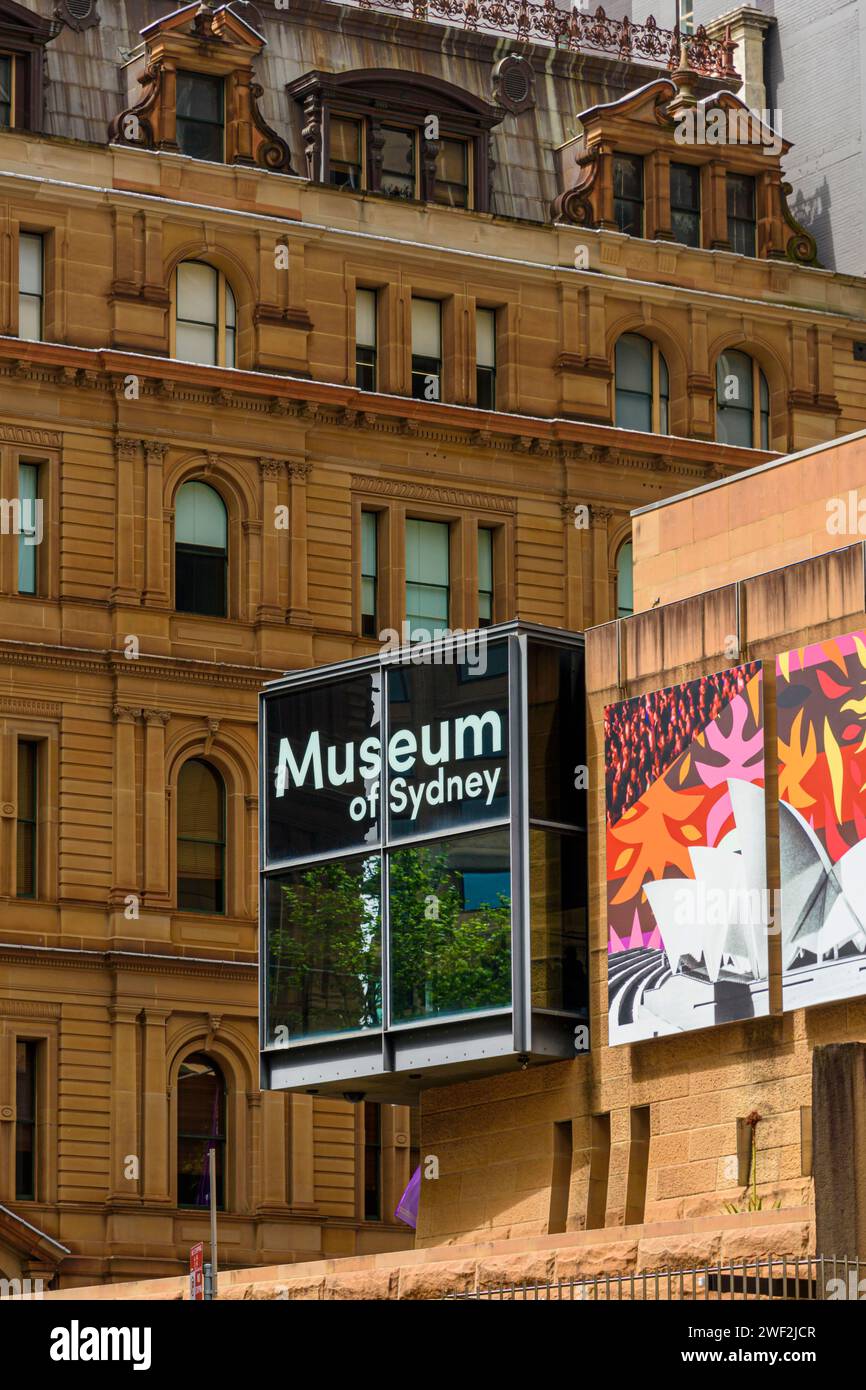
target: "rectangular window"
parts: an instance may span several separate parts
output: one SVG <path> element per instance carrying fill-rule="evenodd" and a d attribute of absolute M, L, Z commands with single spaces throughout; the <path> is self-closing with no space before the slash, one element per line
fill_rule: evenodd
<path fill-rule="evenodd" d="M 11 128 L 14 120 L 14 60 L 10 54 L 0 54 L 0 128 Z"/>
<path fill-rule="evenodd" d="M 674 240 L 687 246 L 701 247 L 700 169 L 696 165 L 672 163 L 670 167 L 670 190 L 671 224 Z"/>
<path fill-rule="evenodd" d="M 644 195 L 643 158 L 634 155 L 616 154 L 613 161 L 614 201 L 614 216 L 619 231 L 633 236 L 642 237 L 644 233 Z"/>
<path fill-rule="evenodd" d="M 364 1102 L 364 1219 L 369 1220 L 382 1220 L 382 1151 L 381 1128 L 381 1108 L 378 1103 Z"/>
<path fill-rule="evenodd" d="M 360 121 L 332 114 L 329 121 L 329 183 L 334 187 L 356 191 L 362 187 L 363 168 L 362 161 L 362 135 L 363 127 Z"/>
<path fill-rule="evenodd" d="M 494 534 L 492 529 L 479 526 L 478 533 L 478 627 L 487 627 L 493 623 L 493 550 Z"/>
<path fill-rule="evenodd" d="M 42 234 L 21 232 L 19 238 L 19 338 L 38 341 L 43 337 L 44 262 L 44 240 Z"/>
<path fill-rule="evenodd" d="M 378 513 L 364 510 L 361 514 L 361 627 L 362 635 L 366 637 L 376 637 L 378 625 L 377 621 L 378 551 Z"/>
<path fill-rule="evenodd" d="M 412 130 L 382 126 L 381 131 L 384 142 L 382 148 L 381 191 L 392 197 L 408 199 L 414 199 L 416 195 L 416 133 Z"/>
<path fill-rule="evenodd" d="M 376 391 L 377 387 L 377 291 L 370 289 L 357 288 L 356 293 L 355 313 L 356 327 L 356 360 L 355 383 L 359 390 Z"/>
<path fill-rule="evenodd" d="M 20 464 L 18 470 L 19 528 L 18 543 L 18 593 L 23 594 L 36 594 L 38 590 L 38 573 L 37 558 L 40 529 L 37 523 L 37 508 L 39 501 L 39 466 L 35 464 Z"/>
<path fill-rule="evenodd" d="M 17 1200 L 36 1200 L 37 1065 L 38 1044 L 33 1041 L 16 1040 L 16 1181 L 15 1194 Z"/>
<path fill-rule="evenodd" d="M 728 173 L 727 178 L 727 195 L 728 237 L 733 252 L 752 257 L 756 256 L 756 201 L 755 180 L 753 176 Z"/>
<path fill-rule="evenodd" d="M 406 522 L 406 615 L 409 626 L 410 641 L 432 639 L 447 629 L 449 620 L 450 548 L 450 529 L 449 524 L 408 518 Z"/>
<path fill-rule="evenodd" d="M 466 208 L 470 207 L 469 188 L 469 169 L 470 165 L 469 146 L 466 140 L 444 137 L 439 142 L 439 151 L 436 158 L 435 182 L 433 198 L 436 203 L 456 207 Z"/>
<path fill-rule="evenodd" d="M 21 898 L 35 898 L 37 890 L 37 796 L 38 746 L 35 742 L 19 740 L 17 746 L 17 778 L 16 897 Z"/>
<path fill-rule="evenodd" d="M 477 308 L 476 313 L 476 402 L 479 408 L 494 411 L 496 398 L 496 310 L 487 308 Z"/>
<path fill-rule="evenodd" d="M 441 305 L 439 301 L 412 297 L 412 398 L 436 401 L 441 399 L 441 376 L 442 360 L 441 337 Z"/>
<path fill-rule="evenodd" d="M 176 77 L 176 139 L 181 153 L 199 159 L 222 162 L 224 158 L 224 79 L 198 73 L 178 71 Z"/>

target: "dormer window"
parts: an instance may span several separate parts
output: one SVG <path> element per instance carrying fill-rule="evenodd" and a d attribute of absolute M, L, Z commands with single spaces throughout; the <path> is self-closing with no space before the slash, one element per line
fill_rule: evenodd
<path fill-rule="evenodd" d="M 272 172 L 292 173 L 289 147 L 265 121 L 257 105 L 263 90 L 256 82 L 254 65 L 266 43 L 261 33 L 226 5 L 213 10 L 195 0 L 146 26 L 141 32 L 144 43 L 129 62 L 126 88 L 131 91 L 136 78 L 141 90 L 141 98 L 118 113 L 109 125 L 109 141 L 143 148 L 178 151 L 187 157 L 215 162 L 258 166 Z"/>
<path fill-rule="evenodd" d="M 218 162 L 224 161 L 224 82 L 222 78 L 186 71 L 178 71 L 176 81 L 177 106 L 176 137 L 180 153 L 196 158 Z"/>
<path fill-rule="evenodd" d="M 442 206 L 487 211 L 490 203 L 490 176 L 489 131 L 503 119 L 503 110 L 442 80 L 416 73 L 408 80 L 401 70 L 380 69 L 343 73 L 312 72 L 287 85 L 290 97 L 303 104 L 303 131 L 308 177 L 350 192 L 371 192 L 397 199 L 434 202 Z"/>

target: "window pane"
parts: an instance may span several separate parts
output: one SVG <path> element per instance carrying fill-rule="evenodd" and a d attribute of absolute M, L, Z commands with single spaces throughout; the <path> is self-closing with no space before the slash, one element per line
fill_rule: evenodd
<path fill-rule="evenodd" d="M 19 240 L 19 289 L 22 294 L 41 295 L 43 291 L 43 239 L 41 235 L 30 233 L 21 233 Z"/>
<path fill-rule="evenodd" d="M 360 125 L 357 121 L 337 116 L 330 116 L 330 151 L 332 161 L 339 161 L 349 164 L 358 165 L 360 161 Z"/>
<path fill-rule="evenodd" d="M 286 1027 L 290 1040 L 323 1034 L 379 1027 L 381 1020 L 381 965 L 380 856 L 375 854 L 318 864 L 268 879 L 266 891 L 265 918 L 267 944 L 266 995 L 268 1035 L 273 1038 L 277 1027 Z"/>
<path fill-rule="evenodd" d="M 395 851 L 389 855 L 389 882 L 392 1020 L 398 1022 L 507 1007 L 511 999 L 511 900 L 509 834 L 505 829 L 451 838 Z M 431 919 L 427 907 L 432 897 L 438 904 L 437 916 Z"/>
<path fill-rule="evenodd" d="M 365 636 L 376 636 L 377 584 L 377 547 L 378 517 L 377 513 L 366 511 L 361 513 L 361 555 L 362 587 L 361 598 L 362 632 Z"/>
<path fill-rule="evenodd" d="M 222 79 L 202 74 L 177 71 L 176 106 L 178 116 L 206 122 L 219 122 L 222 118 Z"/>
<path fill-rule="evenodd" d="M 412 355 L 441 361 L 441 305 L 439 301 L 417 298 L 412 298 Z"/>
<path fill-rule="evenodd" d="M 634 610 L 633 589 L 633 548 L 632 541 L 627 541 L 620 547 L 617 557 L 617 609 L 619 617 L 631 616 Z"/>
<path fill-rule="evenodd" d="M 203 365 L 218 365 L 218 338 L 217 329 L 178 321 L 176 332 L 176 355 L 178 360 Z"/>
<path fill-rule="evenodd" d="M 752 359 L 747 355 L 738 351 L 729 351 L 719 355 L 717 362 L 717 399 L 720 405 L 730 405 L 751 410 L 753 404 Z"/>
<path fill-rule="evenodd" d="M 188 261 L 178 265 L 176 274 L 177 284 L 177 318 L 216 327 L 218 322 L 218 272 L 212 267 L 204 263 Z"/>
<path fill-rule="evenodd" d="M 16 836 L 16 896 L 26 898 L 36 896 L 37 854 L 37 785 L 38 747 L 36 743 L 19 740 L 17 747 L 17 813 Z"/>
<path fill-rule="evenodd" d="M 214 1149 L 216 1157 L 216 1206 L 224 1207 L 224 1156 L 226 1132 L 226 1109 L 225 1082 L 217 1066 L 204 1054 L 195 1054 L 184 1061 L 179 1069 L 177 1091 L 178 1170 L 178 1206 L 206 1207 L 210 1206 L 210 1149 Z"/>
<path fill-rule="evenodd" d="M 20 530 L 18 540 L 18 593 L 34 595 L 37 591 L 37 548 L 40 530 L 37 519 L 39 465 L 21 464 L 18 471 L 19 478 L 18 491 L 20 507 Z"/>
<path fill-rule="evenodd" d="M 191 157 L 219 161 L 224 158 L 223 131 L 223 80 L 201 74 L 177 72 L 177 111 L 176 134 L 180 152 Z"/>
<path fill-rule="evenodd" d="M 583 651 L 541 643 L 532 639 L 528 646 L 529 811 L 531 817 L 587 828 L 587 791 L 575 787 L 575 767 L 587 764 L 584 707 L 581 693 L 583 686 Z"/>
<path fill-rule="evenodd" d="M 443 523 L 406 518 L 406 580 L 423 584 L 449 586 L 449 549 L 450 529 L 448 523 Z"/>
<path fill-rule="evenodd" d="M 615 155 L 613 168 L 615 220 L 620 231 L 630 235 L 643 236 L 643 161 L 641 157 L 628 155 Z"/>
<path fill-rule="evenodd" d="M 492 368 L 496 367 L 496 353 L 495 349 L 496 329 L 496 310 L 479 307 L 476 311 L 476 365 Z"/>
<path fill-rule="evenodd" d="M 478 574 L 479 590 L 486 593 L 492 593 L 493 585 L 493 533 L 491 529 L 481 527 L 478 531 Z"/>
<path fill-rule="evenodd" d="M 376 747 L 380 731 L 380 673 L 370 672 L 310 688 L 304 686 L 266 702 L 267 765 L 270 770 L 266 808 L 267 855 L 270 861 L 348 850 L 366 850 L 378 840 L 380 755 Z M 348 808 L 358 797 L 367 801 L 366 811 L 354 818 L 360 807 Z"/>
<path fill-rule="evenodd" d="M 381 190 L 390 196 L 409 198 L 415 198 L 415 132 L 387 127 L 382 127 L 383 138 Z"/>
<path fill-rule="evenodd" d="M 37 1044 L 31 1041 L 16 1040 L 16 1100 L 15 1153 L 16 1164 L 15 1195 L 18 1200 L 33 1200 L 36 1196 L 36 1088 Z"/>
<path fill-rule="evenodd" d="M 444 205 L 463 207 L 468 206 L 468 145 L 466 141 L 444 138 L 440 143 L 440 149 L 437 156 L 434 192 L 434 200 Z"/>
<path fill-rule="evenodd" d="M 531 978 L 531 1003 L 536 1008 L 574 1012 L 588 1018 L 586 864 L 586 835 L 567 835 L 531 827 L 529 872 L 530 892 Z"/>
<path fill-rule="evenodd" d="M 376 306 L 377 296 L 375 290 L 358 288 L 356 292 L 356 343 L 361 346 L 376 348 Z"/>
<path fill-rule="evenodd" d="M 467 659 L 450 664 L 402 665 L 389 670 L 387 692 L 391 738 L 399 733 L 398 746 L 404 751 L 389 768 L 389 819 L 391 836 L 400 839 L 500 820 L 508 816 L 507 644 L 495 641 L 466 651 Z"/>
<path fill-rule="evenodd" d="M 227 517 L 224 503 L 215 489 L 200 481 L 192 481 L 182 485 L 177 494 L 175 516 L 175 538 L 179 542 L 225 550 L 227 541 Z"/>
<path fill-rule="evenodd" d="M 0 55 L 0 126 L 8 128 L 12 123 L 12 58 L 7 55 Z"/>
<path fill-rule="evenodd" d="M 224 867 L 224 786 L 215 770 L 201 760 L 193 759 L 183 765 L 178 780 L 177 843 L 177 887 L 178 909 L 219 913 L 224 909 L 223 883 Z"/>
<path fill-rule="evenodd" d="M 227 612 L 226 592 L 227 562 L 224 552 L 198 547 L 191 547 L 179 543 L 175 550 L 175 606 L 177 611 L 205 616 L 225 617 Z"/>
<path fill-rule="evenodd" d="M 753 176 L 735 174 L 727 174 L 727 203 L 729 216 L 741 218 L 748 220 L 755 217 L 755 181 Z"/>
<path fill-rule="evenodd" d="M 625 334 L 619 338 L 616 345 L 615 361 L 616 389 L 637 392 L 651 396 L 652 392 L 652 343 L 644 337 L 633 334 Z"/>

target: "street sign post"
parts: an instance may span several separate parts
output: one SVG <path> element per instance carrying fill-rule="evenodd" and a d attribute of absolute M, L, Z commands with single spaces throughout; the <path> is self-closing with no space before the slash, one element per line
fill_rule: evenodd
<path fill-rule="evenodd" d="M 200 1241 L 190 1249 L 189 1294 L 190 1300 L 197 1301 L 203 1301 L 205 1297 L 204 1274 L 204 1244 Z"/>

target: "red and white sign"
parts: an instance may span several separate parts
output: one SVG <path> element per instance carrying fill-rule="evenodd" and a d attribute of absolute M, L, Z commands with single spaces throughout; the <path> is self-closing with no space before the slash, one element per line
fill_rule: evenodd
<path fill-rule="evenodd" d="M 204 1300 L 204 1245 L 200 1241 L 190 1249 L 190 1257 L 189 1286 L 190 1291 L 189 1295 L 191 1300 Z"/>

